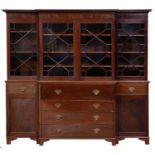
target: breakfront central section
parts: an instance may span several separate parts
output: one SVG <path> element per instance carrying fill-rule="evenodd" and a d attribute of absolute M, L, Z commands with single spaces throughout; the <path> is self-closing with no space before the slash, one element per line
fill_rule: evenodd
<path fill-rule="evenodd" d="M 65 22 L 60 20 L 58 16 L 56 20 L 52 20 L 43 14 L 41 16 L 41 26 L 40 30 L 42 34 L 41 37 L 42 42 L 41 45 L 41 53 L 43 53 L 43 57 L 42 76 L 45 78 L 55 77 L 64 78 L 71 78 L 75 79 L 84 78 L 91 78 L 99 77 L 104 78 L 104 77 L 108 78 L 112 78 L 113 73 L 112 73 L 114 62 L 112 62 L 112 51 L 114 51 L 113 45 L 112 45 L 114 33 L 115 25 L 114 24 L 114 15 L 110 13 L 106 13 L 111 19 L 100 20 L 102 19 L 98 16 L 98 20 L 94 21 L 92 19 L 88 21 L 82 20 L 79 22 L 75 22 L 76 18 L 80 18 L 78 16 L 73 19 L 69 19 Z M 64 18 L 68 18 L 64 13 Z"/>

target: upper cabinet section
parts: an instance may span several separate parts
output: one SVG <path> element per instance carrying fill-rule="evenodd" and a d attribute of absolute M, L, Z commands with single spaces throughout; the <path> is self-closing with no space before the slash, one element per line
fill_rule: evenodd
<path fill-rule="evenodd" d="M 147 13 L 151 10 L 27 10 L 23 11 L 13 10 L 6 10 L 7 14 L 7 26 L 8 60 L 8 79 L 51 79 L 56 80 L 60 79 L 67 80 L 73 80 L 96 79 L 107 79 L 111 80 L 120 79 L 130 79 L 147 80 Z"/>

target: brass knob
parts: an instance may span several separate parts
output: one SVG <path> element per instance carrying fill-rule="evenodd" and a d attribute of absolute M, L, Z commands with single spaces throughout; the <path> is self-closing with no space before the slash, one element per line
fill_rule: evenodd
<path fill-rule="evenodd" d="M 57 114 L 56 117 L 57 120 L 59 120 L 63 118 L 63 116 L 59 114 Z"/>
<path fill-rule="evenodd" d="M 96 110 L 97 109 L 100 107 L 100 104 L 96 103 L 98 104 L 93 104 L 93 106 Z"/>
<path fill-rule="evenodd" d="M 99 133 L 100 132 L 100 128 L 94 128 L 93 130 L 95 134 Z"/>
<path fill-rule="evenodd" d="M 61 103 L 55 103 L 54 105 L 58 110 L 61 106 Z"/>
<path fill-rule="evenodd" d="M 96 122 L 100 117 L 99 115 L 94 115 L 93 118 Z"/>
<path fill-rule="evenodd" d="M 57 128 L 56 131 L 58 133 L 62 132 L 61 131 L 61 129 Z"/>
<path fill-rule="evenodd" d="M 63 92 L 62 91 L 61 89 L 57 89 L 53 91 L 55 92 L 55 94 L 59 95 Z"/>
<path fill-rule="evenodd" d="M 129 87 L 128 90 L 129 92 L 133 93 L 135 91 L 135 87 Z"/>
<path fill-rule="evenodd" d="M 98 89 L 94 89 L 93 92 L 93 94 L 97 96 L 98 94 L 99 96 L 100 90 Z"/>
<path fill-rule="evenodd" d="M 20 92 L 25 92 L 26 91 L 26 87 L 22 87 L 24 88 L 20 88 Z"/>

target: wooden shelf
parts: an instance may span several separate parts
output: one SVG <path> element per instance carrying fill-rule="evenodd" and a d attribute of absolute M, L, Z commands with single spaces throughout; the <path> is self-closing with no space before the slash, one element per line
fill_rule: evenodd
<path fill-rule="evenodd" d="M 33 31 L 29 30 L 24 31 L 12 30 L 9 32 L 14 33 L 37 33 L 37 31 Z"/>
<path fill-rule="evenodd" d="M 93 34 L 81 33 L 80 37 L 81 36 L 89 36 L 87 37 L 91 36 L 94 37 L 95 36 L 99 37 L 100 36 L 112 36 L 112 34 Z M 73 36 L 73 32 L 72 34 L 60 34 L 62 33 L 58 34 L 52 34 L 44 33 L 43 36 Z"/>
<path fill-rule="evenodd" d="M 43 51 L 44 54 L 48 53 L 55 54 L 73 54 L 73 52 L 61 51 Z"/>
<path fill-rule="evenodd" d="M 91 67 L 100 68 L 105 67 L 108 68 L 113 66 L 110 65 L 92 65 L 94 64 L 91 65 L 87 64 L 83 65 L 82 63 L 81 67 L 83 68 L 87 68 Z"/>
<path fill-rule="evenodd" d="M 126 51 L 124 52 L 118 52 L 118 54 L 144 54 L 144 52 L 132 51 L 134 52 Z"/>
<path fill-rule="evenodd" d="M 112 34 L 89 34 L 81 33 L 81 36 L 94 36 L 94 35 L 98 37 L 101 36 L 110 36 L 111 38 Z"/>
<path fill-rule="evenodd" d="M 105 53 L 111 54 L 113 52 L 109 51 L 89 51 L 83 52 L 83 51 L 80 53 L 85 54 L 85 53 L 88 54 L 86 53 L 91 54 L 107 54 Z"/>
<path fill-rule="evenodd" d="M 105 52 L 107 51 L 87 51 L 85 52 L 80 52 L 83 54 L 87 53 L 86 54 L 88 53 L 89 54 L 108 54 L 106 53 L 110 54 L 113 52 L 109 51 Z M 73 54 L 73 52 L 59 51 L 45 51 L 42 53 L 47 54 L 45 53 L 58 54 Z"/>
<path fill-rule="evenodd" d="M 135 67 L 140 68 L 144 68 L 144 65 L 118 65 L 118 67 L 130 68 Z"/>
<path fill-rule="evenodd" d="M 53 68 L 52 67 L 56 68 L 63 67 L 67 67 L 65 68 L 69 67 L 73 68 L 75 66 L 73 65 L 64 65 L 60 64 L 62 65 L 43 65 L 43 67 L 49 67 Z"/>
<path fill-rule="evenodd" d="M 73 36 L 73 34 L 45 34 L 44 32 L 43 36 Z"/>
<path fill-rule="evenodd" d="M 117 46 L 124 46 L 123 42 L 122 44 L 120 43 L 119 43 L 118 42 Z M 144 44 L 139 44 L 140 46 L 144 46 Z"/>
<path fill-rule="evenodd" d="M 36 52 L 30 51 L 12 51 L 9 53 L 14 54 L 14 53 L 21 54 L 37 54 L 37 50 Z"/>
<path fill-rule="evenodd" d="M 121 36 L 121 34 L 117 36 L 122 37 L 144 37 L 144 34 L 132 34 L 134 35 L 131 34 L 127 35 L 129 34 L 124 35 L 126 34 L 122 34 Z"/>
<path fill-rule="evenodd" d="M 96 67 L 97 68 L 105 67 L 108 68 L 113 66 L 109 65 L 94 65 L 84 64 L 86 65 L 81 65 L 81 68 Z M 44 67 L 55 67 L 53 66 L 58 67 L 74 67 L 74 65 L 44 65 Z"/>

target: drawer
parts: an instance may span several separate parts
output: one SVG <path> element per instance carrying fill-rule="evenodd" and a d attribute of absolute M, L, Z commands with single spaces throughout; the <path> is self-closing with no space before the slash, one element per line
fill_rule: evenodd
<path fill-rule="evenodd" d="M 41 119 L 41 124 L 86 124 L 84 123 L 91 124 L 114 124 L 114 114 L 113 112 L 109 113 L 110 112 L 105 113 L 89 112 L 79 112 L 75 113 L 74 111 L 72 112 L 65 113 L 59 112 L 46 111 L 42 111 L 41 114 L 42 114 Z"/>
<path fill-rule="evenodd" d="M 110 138 L 114 137 L 114 130 L 113 126 L 97 125 L 64 125 L 41 125 L 41 129 L 42 137 L 49 138 L 49 137 L 54 138 Z"/>
<path fill-rule="evenodd" d="M 117 89 L 117 94 L 125 94 L 129 95 L 132 94 L 136 95 L 137 94 L 146 95 L 148 92 L 148 83 L 144 83 L 130 82 L 125 82 L 117 84 L 117 88 L 116 91 Z"/>
<path fill-rule="evenodd" d="M 15 82 L 11 82 L 13 83 L 10 82 L 8 83 L 7 84 L 7 92 L 8 94 L 12 94 L 19 95 L 17 94 L 30 95 L 35 95 L 36 93 L 36 83 L 32 82 L 17 82 L 19 83 Z"/>
<path fill-rule="evenodd" d="M 65 84 L 53 83 L 44 83 L 46 84 L 41 84 L 41 99 L 50 99 L 48 98 L 55 99 L 90 99 L 88 100 L 95 99 L 103 99 L 107 100 L 115 98 L 114 97 L 114 85 L 108 84 L 103 85 L 99 84 L 98 85 L 94 85 L 88 84 L 90 85 L 82 84 L 69 84 L 63 83 Z"/>
<path fill-rule="evenodd" d="M 96 101 L 90 100 L 92 101 L 86 100 L 75 101 L 73 100 L 66 101 L 56 100 L 42 100 L 41 105 L 41 110 L 50 110 L 54 112 L 73 112 L 71 111 L 78 112 L 86 111 L 103 112 L 113 112 L 114 110 L 114 101 L 109 100 L 101 101 Z"/>

